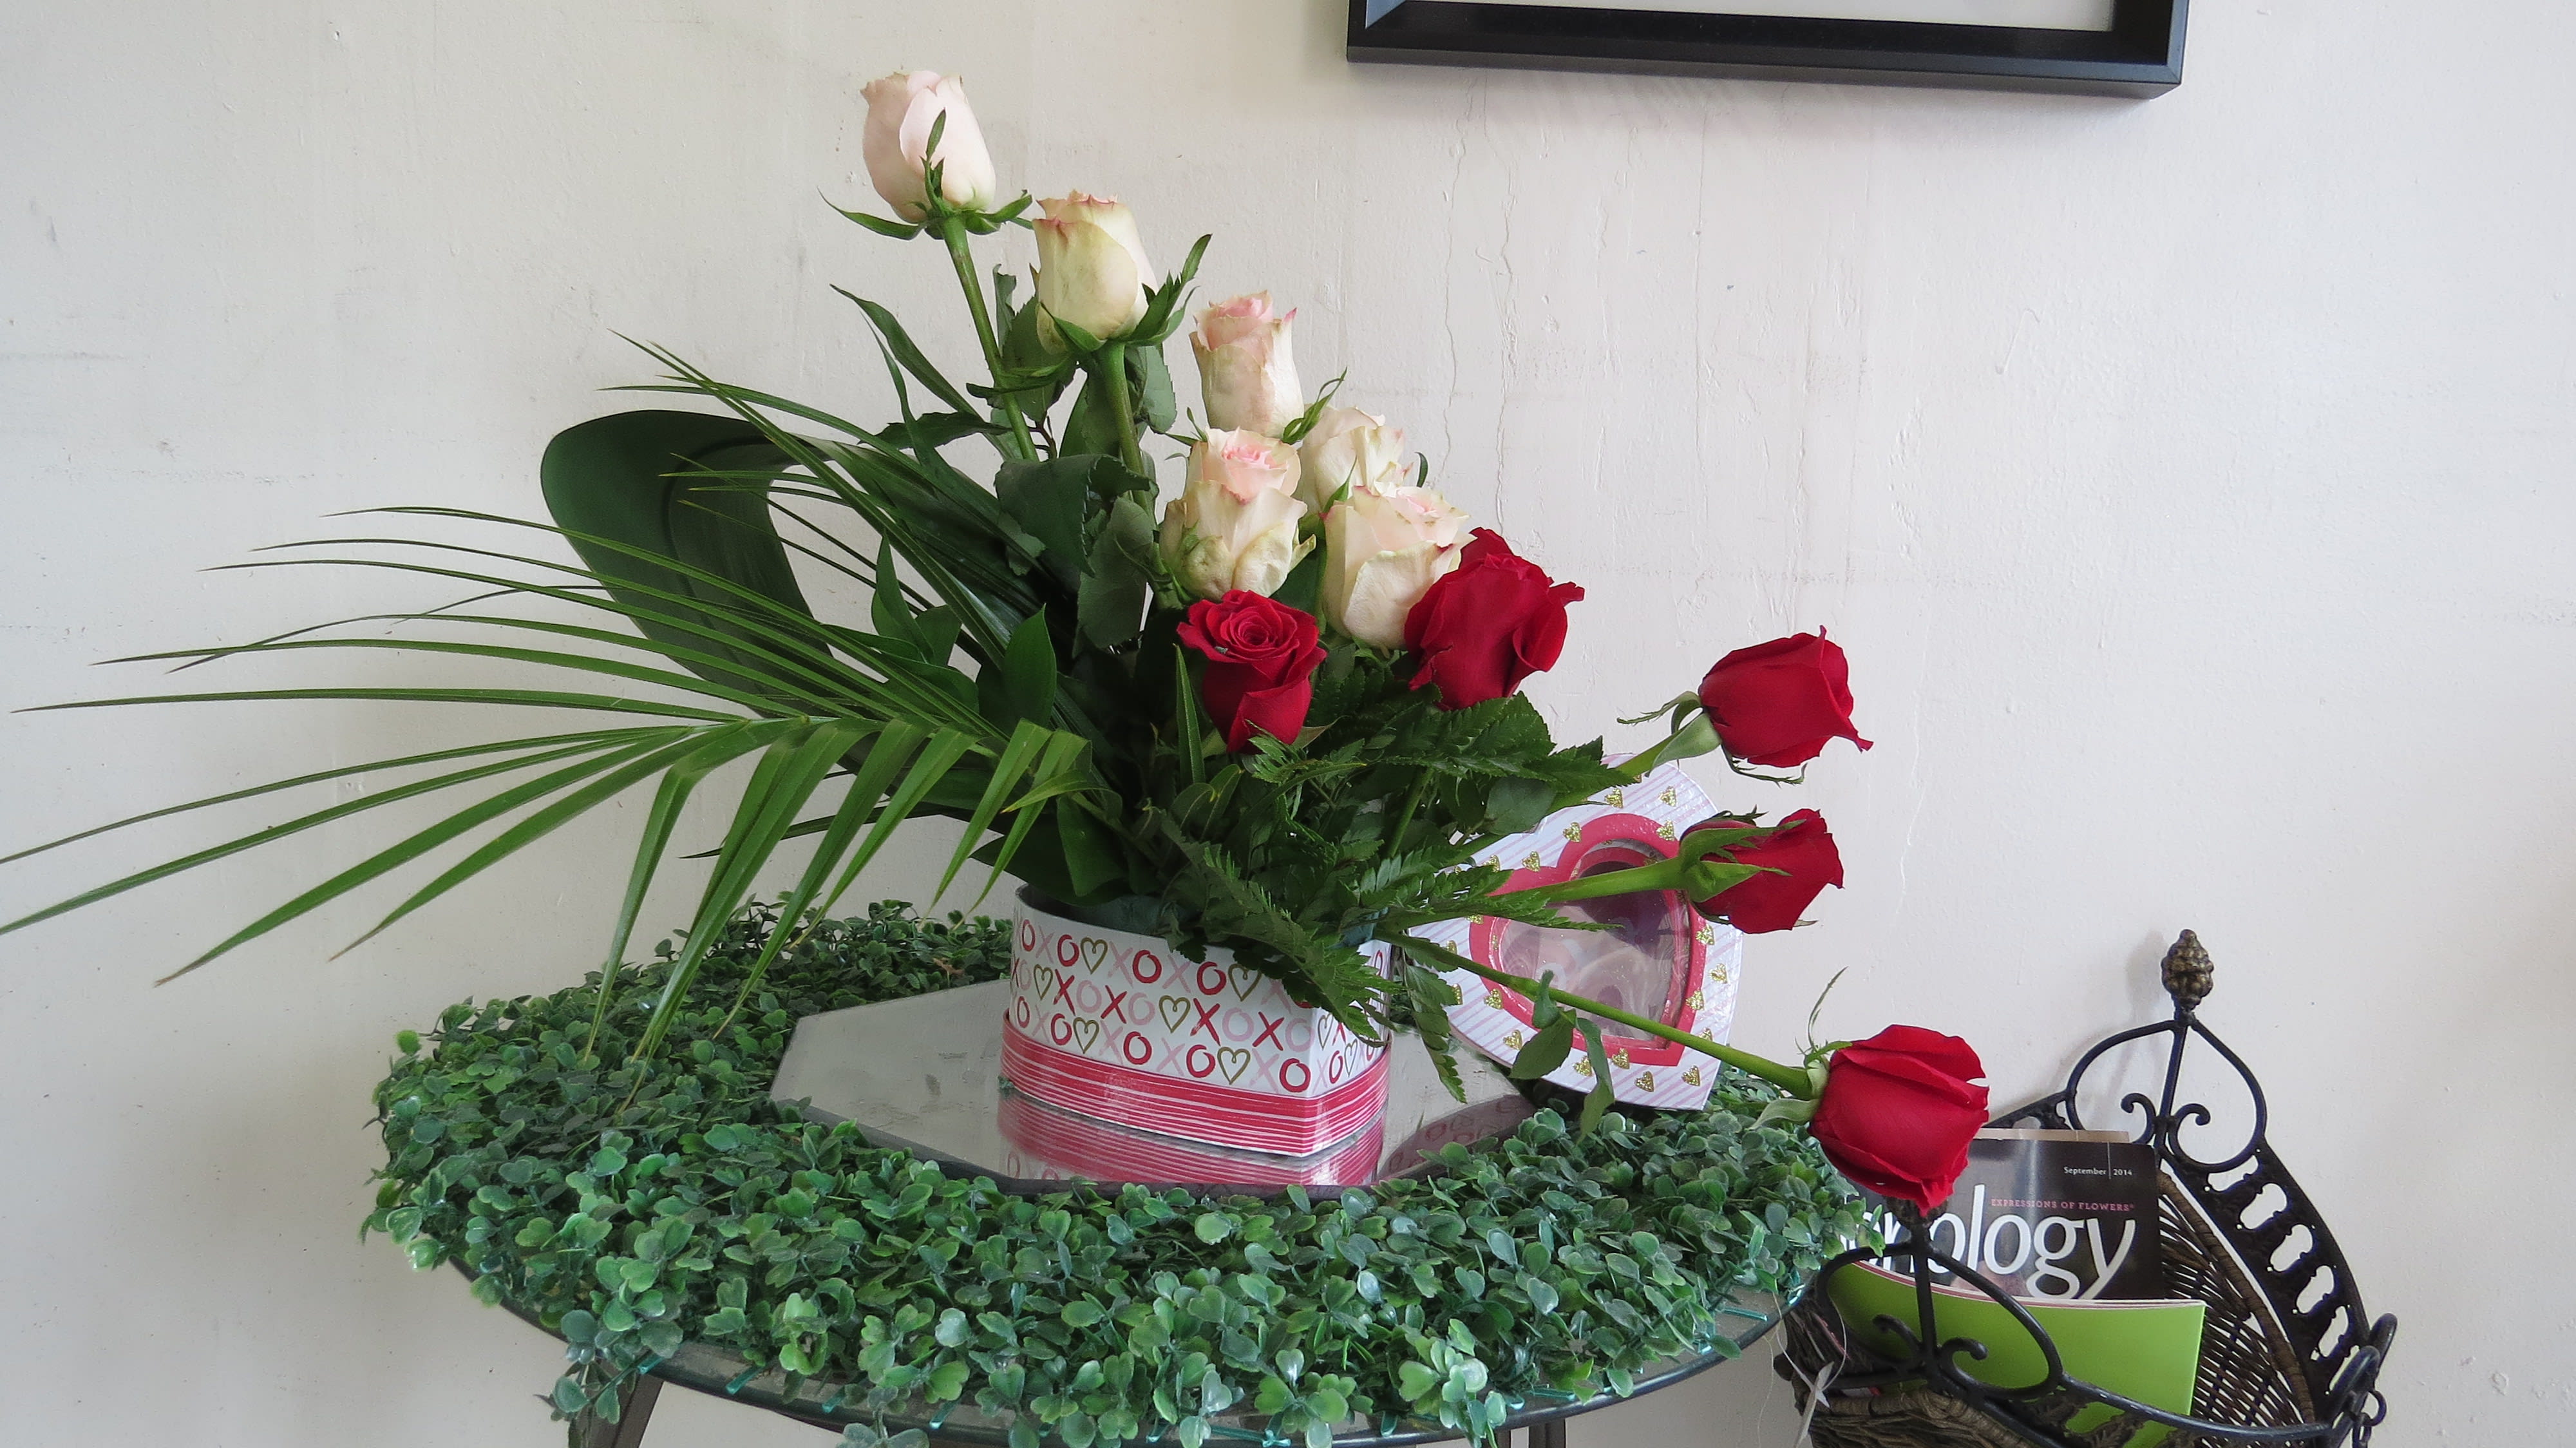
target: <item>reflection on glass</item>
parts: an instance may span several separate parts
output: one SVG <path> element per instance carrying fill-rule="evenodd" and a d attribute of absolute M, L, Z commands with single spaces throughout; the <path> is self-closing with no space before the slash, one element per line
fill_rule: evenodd
<path fill-rule="evenodd" d="M 1471 1144 L 1511 1131 L 1532 1109 L 1498 1072 L 1469 1053 L 1459 1058 L 1470 1098 L 1464 1107 L 1447 1093 L 1417 1038 L 1402 1036 L 1389 1048 L 1387 1107 L 1360 1130 L 1317 1153 L 1296 1157 L 1221 1148 L 1123 1126 L 1033 1100 L 1011 1089 L 999 1072 L 1007 982 L 994 983 L 808 1017 L 800 1024 L 772 1088 L 775 1100 L 801 1103 L 809 1120 L 857 1123 L 878 1144 L 908 1148 L 963 1169 L 990 1175 L 1008 1191 L 1043 1192 L 1080 1179 L 1107 1186 L 1128 1183 L 1278 1190 L 1292 1183 L 1315 1188 L 1362 1185 L 1424 1170 L 1430 1154 L 1451 1143 Z"/>

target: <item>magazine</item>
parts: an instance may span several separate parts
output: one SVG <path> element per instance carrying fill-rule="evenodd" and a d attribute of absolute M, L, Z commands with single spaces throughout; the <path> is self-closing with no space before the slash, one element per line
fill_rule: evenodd
<path fill-rule="evenodd" d="M 1943 1211 L 1927 1224 L 1932 1247 L 1965 1263 L 2014 1297 L 2052 1302 L 2158 1299 L 2165 1294 L 2156 1230 L 2159 1165 L 2151 1149 L 2118 1133 L 1989 1128 L 1971 1144 L 1970 1159 Z M 1882 1201 L 1882 1229 L 1891 1242 L 1902 1234 L 1897 1220 Z M 1936 1281 L 1948 1283 L 1954 1274 L 1936 1268 Z"/>
<path fill-rule="evenodd" d="M 2153 1407 L 2191 1413 L 2206 1304 L 2168 1295 L 2157 1238 L 2160 1165 L 2152 1150 L 2119 1132 L 1989 1128 L 1972 1141 L 1968 1167 L 1926 1232 L 1935 1249 L 1969 1266 L 2022 1304 L 2056 1343 L 2067 1373 Z M 1986 1345 L 1987 1357 L 1960 1365 L 1975 1378 L 2008 1389 L 2033 1387 L 2047 1375 L 2039 1346 L 2002 1305 L 1936 1266 L 1934 1332 L 1939 1338 L 1970 1337 Z M 1845 1270 L 1832 1280 L 1830 1296 L 1858 1337 L 1880 1352 L 1902 1357 L 1907 1345 L 1883 1327 L 1882 1319 L 1922 1334 L 1908 1258 L 1898 1257 Z M 2169 1431 L 2151 1423 L 2133 1433 L 2123 1448 L 2154 1448 Z M 2117 1414 L 2097 1404 L 2066 1426 L 2087 1432 Z M 1887 1203 L 1874 1197 L 1882 1233 L 1893 1243 L 1903 1227 Z"/>

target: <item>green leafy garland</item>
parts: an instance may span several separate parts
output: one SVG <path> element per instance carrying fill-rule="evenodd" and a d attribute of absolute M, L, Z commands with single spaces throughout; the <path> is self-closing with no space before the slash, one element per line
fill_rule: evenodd
<path fill-rule="evenodd" d="M 791 1376 L 852 1385 L 833 1401 L 850 1418 L 961 1401 L 1010 1418 L 1016 1448 L 1169 1439 L 1200 1448 L 1219 1413 L 1261 1412 L 1271 1432 L 1323 1443 L 1338 1420 L 1417 1416 L 1486 1437 L 1516 1403 L 1628 1391 L 1647 1364 L 1730 1342 L 1719 1308 L 1731 1288 L 1789 1289 L 1862 1225 L 1853 1193 L 1800 1135 L 1755 1122 L 1769 1089 L 1730 1073 L 1708 1113 L 1610 1119 L 1586 1137 L 1545 1111 L 1489 1149 L 1446 1148 L 1444 1175 L 1319 1200 L 1083 1190 L 1027 1199 L 799 1117 L 766 1094 L 800 1015 L 999 978 L 1008 970 L 1008 926 L 991 920 L 922 921 L 890 902 L 861 919 L 827 922 L 782 956 L 737 1016 L 735 991 L 776 923 L 760 906 L 736 920 L 688 991 L 663 1058 L 634 1063 L 627 1050 L 652 1010 L 651 991 L 626 991 L 588 1055 L 598 980 L 547 996 L 451 1006 L 428 1038 L 401 1033 L 402 1055 L 376 1093 L 389 1159 L 368 1229 L 390 1235 L 422 1270 L 453 1259 L 474 1273 L 477 1296 L 527 1309 L 569 1342 L 554 1408 L 613 1419 L 632 1377 L 695 1338 Z"/>

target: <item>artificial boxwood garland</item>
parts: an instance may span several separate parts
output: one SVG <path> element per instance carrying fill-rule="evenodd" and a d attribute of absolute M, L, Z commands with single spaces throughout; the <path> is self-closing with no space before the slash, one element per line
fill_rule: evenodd
<path fill-rule="evenodd" d="M 409 1033 L 377 1096 L 389 1158 L 369 1228 L 392 1236 L 423 1270 L 453 1259 L 474 1273 L 477 1296 L 528 1310 L 567 1340 L 570 1366 L 551 1393 L 556 1412 L 614 1418 L 632 1377 L 695 1338 L 791 1376 L 852 1384 L 834 1403 L 851 1415 L 961 1401 L 1011 1419 L 1016 1448 L 1161 1440 L 1200 1448 L 1225 1412 L 1269 1414 L 1265 1432 L 1321 1444 L 1345 1418 L 1425 1417 L 1485 1439 L 1517 1403 L 1628 1391 L 1647 1364 L 1731 1343 L 1718 1310 L 1731 1288 L 1791 1288 L 1862 1226 L 1853 1194 L 1802 1135 L 1756 1122 L 1769 1088 L 1730 1073 L 1705 1114 L 1611 1117 L 1587 1137 L 1544 1111 L 1499 1144 L 1446 1148 L 1443 1174 L 1315 1200 L 1293 1187 L 1280 1199 L 1085 1189 L 1029 1199 L 799 1117 L 766 1094 L 798 1016 L 1002 977 L 1008 968 L 1008 927 L 990 920 L 922 921 L 890 902 L 820 928 L 784 955 L 737 1010 L 744 971 L 775 923 L 774 910 L 747 911 L 691 986 L 667 1053 L 645 1064 L 627 1057 L 654 993 L 629 989 L 593 1034 L 598 980 L 551 995 L 449 1007 L 426 1040 Z"/>

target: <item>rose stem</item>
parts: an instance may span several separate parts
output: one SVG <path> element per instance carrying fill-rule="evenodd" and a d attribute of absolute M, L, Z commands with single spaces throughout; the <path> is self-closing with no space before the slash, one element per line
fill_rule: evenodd
<path fill-rule="evenodd" d="M 1148 477 L 1137 434 L 1126 370 L 1126 346 L 1115 342 L 1104 345 L 1094 358 L 1097 374 L 1106 387 L 1115 419 L 1121 460 L 1130 472 L 1141 478 Z"/>
<path fill-rule="evenodd" d="M 1811 1099 L 1815 1094 L 1814 1084 L 1806 1068 L 1786 1065 L 1700 1036 L 1681 1031 L 1657 1021 L 1550 986 L 1550 998 L 1560 1004 L 1616 1022 L 1703 1053 L 1779 1086 L 1796 1098 Z M 1515 989 L 1528 990 L 1531 981 L 1484 965 L 1464 955 L 1401 932 L 1392 941 L 1407 950 Z"/>
<path fill-rule="evenodd" d="M 964 292 L 990 374 L 997 390 L 1003 388 L 1003 366 L 999 346 L 982 292 L 963 219 L 953 213 L 942 217 L 942 234 Z M 996 399 L 1011 429 L 1015 456 L 1022 460 L 1034 460 L 1037 454 L 1026 424 L 1019 411 L 1015 395 L 1005 392 Z"/>

